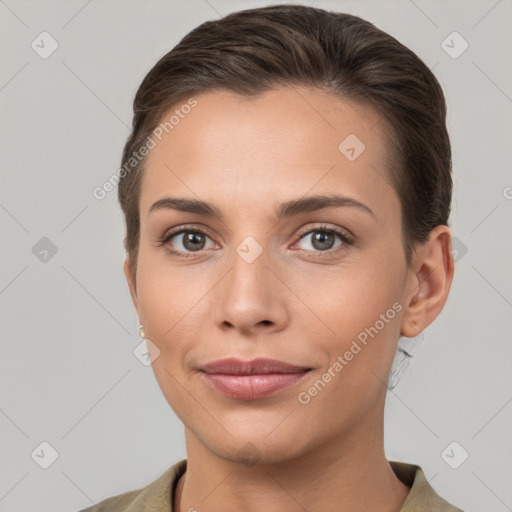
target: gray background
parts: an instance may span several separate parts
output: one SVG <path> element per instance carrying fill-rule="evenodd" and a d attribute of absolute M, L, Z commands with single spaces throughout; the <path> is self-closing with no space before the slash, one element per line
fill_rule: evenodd
<path fill-rule="evenodd" d="M 124 228 L 115 190 L 100 202 L 91 193 L 118 169 L 122 147 L 129 132 L 133 94 L 150 67 L 184 35 L 201 22 L 244 8 L 268 5 L 265 1 L 218 0 L 168 1 L 40 1 L 0 0 L 0 34 L 1 170 L 0 213 L 2 244 L 0 287 L 2 351 L 1 356 L 1 452 L 0 511 L 73 511 L 118 493 L 144 486 L 185 456 L 183 427 L 166 403 L 151 371 L 132 354 L 139 343 L 136 318 L 122 272 Z M 446 92 L 453 152 L 455 192 L 451 226 L 457 241 L 456 272 L 449 301 L 437 321 L 427 329 L 401 382 L 388 395 L 385 438 L 388 458 L 420 464 L 437 492 L 468 512 L 512 510 L 512 377 L 510 372 L 512 316 L 511 235 L 512 185 L 510 143 L 512 116 L 512 3 L 508 1 L 423 1 L 361 2 L 337 0 L 302 3 L 356 14 L 375 23 L 415 51 L 434 71 Z M 456 30 L 470 45 L 457 59 L 447 53 L 441 43 Z M 45 60 L 30 45 L 45 30 L 60 46 Z M 470 457 L 454 470 L 441 455 L 453 440 L 460 444 L 450 453 L 453 464 L 466 449 Z M 59 456 L 46 470 L 39 466 L 52 455 L 42 442 L 49 442 Z M 456 53 L 464 42 L 451 36 L 447 42 Z M 58 251 L 51 253 L 46 236 Z"/>

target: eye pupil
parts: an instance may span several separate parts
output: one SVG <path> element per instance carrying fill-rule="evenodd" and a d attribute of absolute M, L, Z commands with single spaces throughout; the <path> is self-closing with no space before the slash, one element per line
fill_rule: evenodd
<path fill-rule="evenodd" d="M 331 233 L 317 231 L 313 238 L 313 246 L 320 250 L 330 249 L 334 242 L 334 235 Z M 320 245 L 318 247 L 317 241 Z"/>
<path fill-rule="evenodd" d="M 201 250 L 205 242 L 204 238 L 201 234 L 193 232 L 187 232 L 184 237 L 183 246 L 189 250 Z"/>

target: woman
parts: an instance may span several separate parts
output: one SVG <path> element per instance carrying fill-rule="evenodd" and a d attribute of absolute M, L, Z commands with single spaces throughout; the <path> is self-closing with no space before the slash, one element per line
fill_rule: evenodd
<path fill-rule="evenodd" d="M 118 193 L 127 224 L 124 270 L 157 380 L 170 406 L 185 425 L 187 456 L 146 487 L 107 499 L 86 511 L 339 511 L 459 511 L 436 494 L 418 466 L 386 460 L 383 443 L 383 416 L 387 382 L 400 336 L 416 337 L 439 315 L 447 299 L 454 271 L 448 222 L 452 191 L 450 143 L 445 124 L 446 107 L 441 87 L 426 65 L 411 51 L 367 21 L 354 16 L 291 4 L 241 11 L 197 27 L 155 65 L 142 82 L 135 98 L 133 129 L 124 149 Z"/>

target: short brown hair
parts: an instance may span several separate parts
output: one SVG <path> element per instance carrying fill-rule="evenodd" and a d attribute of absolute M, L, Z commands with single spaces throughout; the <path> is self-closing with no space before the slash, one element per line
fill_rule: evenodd
<path fill-rule="evenodd" d="M 216 89 L 226 89 L 247 97 L 255 97 L 272 88 L 295 85 L 318 88 L 341 98 L 371 105 L 380 115 L 388 128 L 387 135 L 390 179 L 401 200 L 403 242 L 408 265 L 415 245 L 427 241 L 430 233 L 437 225 L 448 225 L 452 193 L 451 148 L 445 123 L 446 105 L 441 86 L 426 64 L 411 50 L 371 23 L 356 16 L 306 6 L 287 4 L 238 11 L 217 20 L 205 22 L 190 32 L 170 51 L 158 61 L 143 80 L 134 98 L 132 131 L 125 145 L 122 158 L 123 169 L 146 142 L 169 109 L 192 95 Z M 120 178 L 118 196 L 126 221 L 125 247 L 135 277 L 139 242 L 139 204 L 141 179 L 145 161 L 144 157 Z"/>

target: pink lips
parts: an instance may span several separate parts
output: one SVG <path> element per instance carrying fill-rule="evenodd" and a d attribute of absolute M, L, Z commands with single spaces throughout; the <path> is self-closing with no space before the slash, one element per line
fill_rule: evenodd
<path fill-rule="evenodd" d="M 260 358 L 250 361 L 244 361 L 234 358 L 228 358 L 209 363 L 200 369 L 206 381 L 213 389 L 230 397 L 248 400 L 267 397 L 301 380 L 310 369 L 305 367 L 293 365 L 281 361 Z"/>

